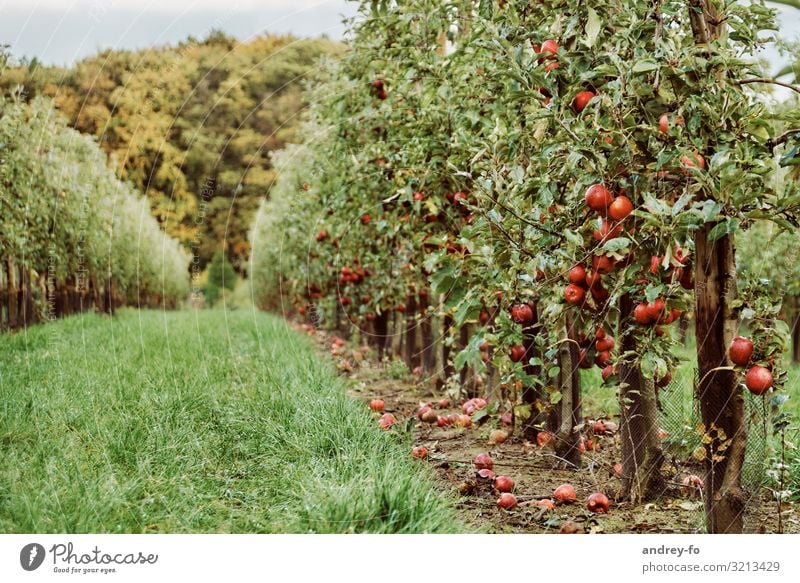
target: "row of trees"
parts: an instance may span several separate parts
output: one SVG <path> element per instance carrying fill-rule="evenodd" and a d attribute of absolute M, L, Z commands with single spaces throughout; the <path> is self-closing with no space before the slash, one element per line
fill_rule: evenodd
<path fill-rule="evenodd" d="M 201 40 L 191 38 L 176 45 L 134 50 L 109 49 L 67 68 L 43 66 L 34 61 L 3 68 L 0 84 L 5 95 L 23 87 L 28 100 L 40 95 L 51 97 L 72 128 L 96 137 L 120 179 L 130 183 L 149 198 L 153 214 L 168 233 L 194 252 L 200 267 L 205 267 L 217 250 L 223 247 L 237 269 L 242 270 L 250 253 L 246 235 L 261 197 L 269 191 L 275 177 L 268 154 L 293 139 L 303 101 L 301 84 L 320 55 L 339 51 L 339 44 L 323 39 L 299 39 L 289 36 L 260 36 L 243 43 L 216 30 Z"/>
<path fill-rule="evenodd" d="M 165 234 L 151 215 L 148 201 L 132 187 L 120 181 L 108 166 L 106 153 L 91 139 L 70 128 L 47 98 L 36 98 L 29 104 L 20 99 L 0 101 L 0 278 L 0 329 L 12 329 L 87 309 L 111 312 L 121 304 L 175 307 L 189 295 L 189 256 L 176 241 Z"/>
<path fill-rule="evenodd" d="M 782 385 L 781 355 L 789 328 L 778 319 L 777 295 L 757 277 L 737 278 L 735 236 L 768 221 L 776 231 L 796 229 L 799 208 L 796 184 L 785 168 L 795 162 L 793 119 L 768 108 L 761 92 L 766 81 L 754 58 L 774 27 L 772 11 L 761 1 L 744 5 L 706 0 L 615 1 L 415 0 L 399 3 L 377 0 L 364 3 L 352 30 L 352 50 L 312 90 L 314 100 L 301 144 L 286 150 L 276 161 L 282 178 L 271 200 L 263 205 L 252 232 L 254 285 L 263 306 L 291 311 L 370 340 L 382 354 L 398 350 L 409 364 L 473 395 L 494 379 L 512 404 L 522 401 L 528 409 L 523 428 L 530 439 L 545 430 L 556 433 L 555 451 L 564 466 L 579 467 L 580 369 L 595 365 L 619 388 L 624 498 L 637 501 L 655 498 L 664 490 L 663 459 L 656 420 L 657 393 L 676 365 L 676 323 L 689 316 L 696 326 L 699 384 L 695 390 L 702 410 L 707 520 L 710 532 L 740 532 L 747 498 L 740 480 L 747 438 L 743 385 L 758 393 Z M 739 366 L 729 359 L 728 347 L 745 323 L 755 349 Z"/>

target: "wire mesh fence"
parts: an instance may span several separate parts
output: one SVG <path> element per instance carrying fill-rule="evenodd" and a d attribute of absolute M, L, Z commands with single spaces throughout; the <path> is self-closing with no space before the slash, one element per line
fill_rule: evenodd
<path fill-rule="evenodd" d="M 665 454 L 678 475 L 675 479 L 680 480 L 691 472 L 702 477 L 703 465 L 694 454 L 702 446 L 700 426 L 702 421 L 698 400 L 693 397 L 699 382 L 697 371 L 690 370 L 681 375 L 676 375 L 667 386 L 659 390 L 658 406 L 660 427 L 668 434 L 662 442 Z M 758 511 L 761 505 L 762 491 L 766 478 L 768 451 L 767 452 L 768 417 L 765 412 L 763 399 L 745 391 L 747 427 L 748 433 L 746 454 L 742 475 L 742 484 L 747 496 L 744 523 L 744 532 L 757 532 L 761 526 Z M 692 522 L 698 533 L 706 530 L 703 508 L 699 504 Z"/>

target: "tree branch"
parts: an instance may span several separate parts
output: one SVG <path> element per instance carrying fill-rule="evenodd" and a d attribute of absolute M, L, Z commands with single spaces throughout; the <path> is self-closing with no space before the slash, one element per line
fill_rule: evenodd
<path fill-rule="evenodd" d="M 784 133 L 772 139 L 767 142 L 767 146 L 771 149 L 788 141 L 792 137 L 797 134 L 800 134 L 800 128 L 796 128 L 787 131 Z"/>
<path fill-rule="evenodd" d="M 748 78 L 750 79 L 739 80 L 737 84 L 741 85 L 755 83 L 771 84 L 775 84 L 792 90 L 800 94 L 800 86 L 795 85 L 770 78 Z"/>

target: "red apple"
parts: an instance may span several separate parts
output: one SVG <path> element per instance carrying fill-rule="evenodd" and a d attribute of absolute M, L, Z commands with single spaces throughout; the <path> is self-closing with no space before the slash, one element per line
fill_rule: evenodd
<path fill-rule="evenodd" d="M 526 350 L 524 346 L 520 345 L 513 345 L 510 350 L 510 357 L 513 362 L 518 362 L 522 361 L 526 354 Z"/>
<path fill-rule="evenodd" d="M 587 502 L 587 508 L 590 512 L 599 513 L 608 513 L 609 501 L 605 494 L 599 492 L 595 492 L 588 497 Z"/>
<path fill-rule="evenodd" d="M 596 95 L 593 91 L 580 91 L 575 97 L 573 102 L 573 106 L 576 112 L 579 113 L 583 111 L 588 104 Z"/>
<path fill-rule="evenodd" d="M 423 446 L 413 447 L 411 454 L 413 458 L 420 459 L 424 459 L 428 457 L 428 449 Z"/>
<path fill-rule="evenodd" d="M 548 431 L 540 431 L 536 437 L 537 445 L 543 447 L 555 441 L 555 437 L 554 434 Z"/>
<path fill-rule="evenodd" d="M 595 347 L 597 351 L 611 351 L 615 346 L 615 342 L 613 337 L 609 336 L 606 336 L 596 341 Z"/>
<path fill-rule="evenodd" d="M 526 325 L 532 323 L 534 318 L 533 308 L 528 304 L 516 304 L 511 309 L 511 314 L 512 320 L 516 323 Z"/>
<path fill-rule="evenodd" d="M 380 399 L 374 399 L 370 401 L 369 406 L 370 409 L 377 412 L 383 412 L 385 407 L 384 401 Z"/>
<path fill-rule="evenodd" d="M 632 213 L 633 209 L 632 203 L 628 197 L 624 196 L 617 196 L 608 208 L 608 214 L 610 218 L 616 221 L 620 221 L 623 220 Z"/>
<path fill-rule="evenodd" d="M 499 508 L 506 510 L 510 510 L 517 506 L 517 499 L 513 494 L 509 493 L 502 493 L 496 503 Z"/>
<path fill-rule="evenodd" d="M 653 320 L 648 309 L 648 304 L 644 303 L 639 303 L 634 309 L 634 318 L 637 324 L 644 325 L 652 324 Z"/>
<path fill-rule="evenodd" d="M 747 371 L 745 378 L 745 385 L 751 392 L 757 395 L 761 395 L 768 391 L 772 386 L 774 381 L 773 376 L 769 369 L 759 365 L 754 365 Z"/>
<path fill-rule="evenodd" d="M 573 305 L 579 305 L 583 303 L 585 299 L 585 290 L 581 287 L 577 285 L 573 284 L 568 284 L 564 291 L 564 298 L 568 304 Z"/>
<path fill-rule="evenodd" d="M 477 469 L 493 469 L 493 459 L 486 453 L 481 453 L 474 457 L 473 463 Z"/>
<path fill-rule="evenodd" d="M 548 39 L 543 42 L 541 46 L 540 53 L 547 53 L 552 55 L 556 55 L 559 47 L 558 43 L 554 40 Z"/>
<path fill-rule="evenodd" d="M 598 183 L 590 186 L 585 193 L 585 201 L 588 207 L 604 216 L 611 203 L 612 204 L 614 199 L 611 193 L 607 190 L 603 184 Z"/>
<path fill-rule="evenodd" d="M 603 382 L 605 382 L 612 376 L 616 373 L 615 369 L 612 365 L 608 365 L 601 370 L 601 375 Z"/>
<path fill-rule="evenodd" d="M 585 284 L 586 278 L 586 271 L 585 267 L 581 264 L 577 264 L 571 268 L 568 273 L 568 279 L 570 283 L 580 286 Z"/>
<path fill-rule="evenodd" d="M 393 414 L 389 413 L 384 413 L 379 420 L 379 425 L 381 429 L 387 430 L 393 425 L 397 423 L 397 420 Z"/>
<path fill-rule="evenodd" d="M 603 255 L 595 255 L 593 258 L 593 270 L 597 273 L 603 275 L 608 274 L 612 272 L 614 267 L 615 261 L 613 258 Z"/>
<path fill-rule="evenodd" d="M 495 489 L 499 492 L 510 492 L 514 490 L 515 484 L 514 480 L 507 476 L 501 475 L 496 477 L 495 482 Z"/>
<path fill-rule="evenodd" d="M 752 357 L 754 348 L 753 341 L 747 338 L 738 335 L 732 342 L 729 348 L 729 357 L 734 364 L 741 366 L 747 365 Z"/>
<path fill-rule="evenodd" d="M 554 491 L 553 497 L 555 501 L 563 503 L 566 502 L 571 502 L 577 500 L 576 492 L 574 488 L 571 484 L 565 483 L 556 488 Z"/>

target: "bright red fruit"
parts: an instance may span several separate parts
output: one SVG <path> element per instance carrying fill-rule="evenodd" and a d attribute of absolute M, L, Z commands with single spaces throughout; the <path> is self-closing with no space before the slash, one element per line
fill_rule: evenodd
<path fill-rule="evenodd" d="M 613 366 L 614 365 L 607 365 L 601 372 L 601 374 L 603 382 L 606 382 L 609 378 L 615 374 L 615 370 Z"/>
<path fill-rule="evenodd" d="M 368 214 L 363 214 L 360 219 L 362 224 L 365 225 L 369 224 L 371 221 L 371 216 Z"/>
<path fill-rule="evenodd" d="M 328 238 L 328 232 L 324 229 L 319 231 L 316 237 L 316 242 L 320 242 Z"/>
<path fill-rule="evenodd" d="M 499 492 L 510 492 L 515 488 L 515 483 L 513 479 L 507 476 L 501 475 L 496 477 L 495 482 L 495 489 Z"/>
<path fill-rule="evenodd" d="M 752 356 L 754 347 L 752 340 L 738 335 L 732 342 L 729 348 L 729 357 L 733 363 L 740 366 L 744 366 L 748 364 Z"/>
<path fill-rule="evenodd" d="M 615 343 L 614 338 L 610 336 L 606 336 L 598 340 L 597 339 L 595 346 L 596 350 L 601 352 L 606 351 L 610 351 L 614 349 Z"/>
<path fill-rule="evenodd" d="M 657 298 L 652 302 L 647 305 L 647 313 L 651 320 L 654 322 L 658 321 L 663 315 L 666 307 L 665 302 L 662 298 Z"/>
<path fill-rule="evenodd" d="M 515 345 L 511 347 L 510 353 L 510 357 L 513 362 L 518 362 L 522 361 L 525 355 L 526 351 L 525 347 L 521 345 Z"/>
<path fill-rule="evenodd" d="M 583 303 L 585 299 L 585 292 L 584 288 L 574 284 L 568 284 L 564 291 L 564 298 L 568 304 L 573 305 L 579 305 Z"/>
<path fill-rule="evenodd" d="M 540 431 L 537 435 L 536 439 L 537 443 L 541 448 L 555 441 L 555 435 L 548 431 Z"/>
<path fill-rule="evenodd" d="M 413 200 L 418 202 L 424 200 L 424 194 L 420 192 L 414 192 L 413 195 Z"/>
<path fill-rule="evenodd" d="M 660 132 L 664 134 L 668 133 L 669 127 L 669 116 L 667 113 L 663 113 L 659 119 L 659 128 Z"/>
<path fill-rule="evenodd" d="M 574 488 L 571 484 L 565 483 L 556 488 L 554 492 L 553 497 L 557 502 L 568 502 L 575 501 L 577 498 L 576 493 Z"/>
<path fill-rule="evenodd" d="M 653 320 L 648 309 L 648 304 L 644 303 L 639 303 L 634 309 L 634 318 L 637 324 L 644 325 L 652 324 Z"/>
<path fill-rule="evenodd" d="M 424 459 L 428 457 L 428 449 L 422 446 L 412 448 L 411 456 L 417 459 Z"/>
<path fill-rule="evenodd" d="M 527 304 L 516 304 L 511 309 L 511 317 L 514 322 L 520 324 L 529 324 L 533 322 L 534 316 L 533 310 L 531 306 Z"/>
<path fill-rule="evenodd" d="M 757 395 L 763 394 L 771 388 L 774 381 L 773 376 L 769 369 L 759 365 L 755 365 L 749 369 L 745 377 L 745 383 L 748 389 L 753 393 Z"/>
<path fill-rule="evenodd" d="M 575 97 L 573 102 L 573 106 L 576 112 L 579 113 L 583 111 L 588 104 L 596 95 L 593 91 L 580 91 Z"/>
<path fill-rule="evenodd" d="M 370 409 L 377 412 L 383 412 L 385 405 L 384 401 L 380 399 L 374 399 L 370 401 L 369 406 Z"/>
<path fill-rule="evenodd" d="M 387 430 L 393 425 L 397 423 L 397 420 L 393 414 L 389 413 L 384 413 L 386 414 L 382 415 L 379 421 L 379 425 L 382 429 Z"/>
<path fill-rule="evenodd" d="M 513 494 L 509 493 L 503 493 L 499 498 L 496 503 L 499 508 L 506 510 L 510 510 L 517 506 L 517 499 Z"/>
<path fill-rule="evenodd" d="M 685 172 L 689 172 L 689 169 L 697 167 L 701 170 L 705 168 L 705 159 L 700 153 L 694 152 L 691 157 L 689 156 L 683 156 L 681 159 L 681 163 L 685 170 Z"/>
<path fill-rule="evenodd" d="M 571 284 L 579 285 L 580 286 L 585 284 L 586 278 L 586 270 L 584 266 L 580 264 L 577 264 L 571 268 L 568 273 L 568 279 Z"/>
<path fill-rule="evenodd" d="M 603 275 L 608 274 L 612 272 L 614 267 L 615 261 L 614 259 L 604 255 L 595 255 L 593 259 L 593 270 L 597 273 Z"/>
<path fill-rule="evenodd" d="M 586 191 L 585 196 L 585 202 L 589 208 L 599 213 L 604 215 L 610 206 L 614 201 L 613 195 L 606 189 L 604 185 L 599 183 L 590 186 Z"/>
<path fill-rule="evenodd" d="M 611 364 L 611 356 L 610 352 L 606 351 L 602 351 L 596 353 L 595 363 L 598 367 L 603 368 L 606 366 Z"/>
<path fill-rule="evenodd" d="M 589 495 L 587 502 L 587 509 L 592 512 L 597 513 L 604 513 L 608 512 L 609 504 L 608 498 L 602 492 L 597 492 Z"/>
<path fill-rule="evenodd" d="M 491 457 L 486 453 L 476 455 L 473 462 L 477 469 L 493 469 L 493 461 Z"/>
<path fill-rule="evenodd" d="M 608 208 L 608 213 L 609 217 L 616 221 L 620 221 L 623 220 L 632 213 L 633 209 L 632 203 L 628 197 L 624 196 L 617 196 Z"/>
<path fill-rule="evenodd" d="M 559 47 L 558 43 L 555 40 L 549 39 L 542 42 L 541 48 L 539 52 L 544 53 L 548 53 L 554 56 L 557 52 Z"/>

